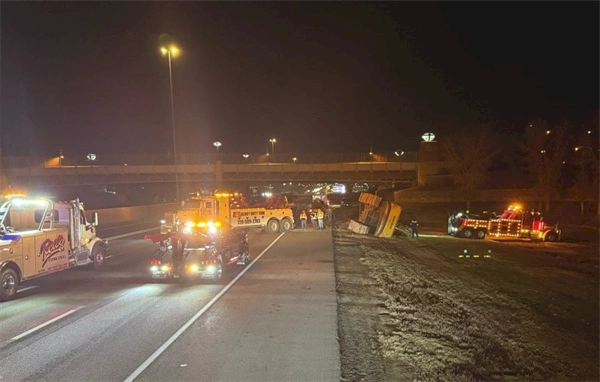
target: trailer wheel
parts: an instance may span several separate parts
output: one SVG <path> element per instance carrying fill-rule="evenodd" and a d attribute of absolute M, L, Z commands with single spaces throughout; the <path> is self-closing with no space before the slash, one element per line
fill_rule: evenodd
<path fill-rule="evenodd" d="M 470 238 L 469 239 L 473 237 L 473 230 L 471 228 L 467 228 L 462 231 L 463 237 L 468 238 Z"/>
<path fill-rule="evenodd" d="M 283 232 L 291 230 L 293 228 L 293 224 L 290 219 L 286 218 L 283 218 L 281 222 L 281 231 Z"/>
<path fill-rule="evenodd" d="M 544 241 L 550 242 L 554 242 L 558 241 L 558 237 L 557 233 L 553 231 L 548 231 L 550 232 L 547 232 L 544 238 Z"/>
<path fill-rule="evenodd" d="M 267 223 L 265 227 L 265 230 L 269 233 L 275 233 L 279 232 L 280 226 L 280 224 L 278 220 L 274 219 L 270 219 Z"/>
<path fill-rule="evenodd" d="M 95 246 L 92 251 L 92 255 L 93 265 L 96 270 L 100 270 L 103 266 L 106 256 L 106 249 L 99 246 Z"/>
<path fill-rule="evenodd" d="M 484 239 L 486 235 L 486 232 L 484 230 L 480 230 L 480 229 L 475 231 L 475 238 L 480 239 Z"/>
<path fill-rule="evenodd" d="M 18 274 L 11 268 L 7 268 L 0 273 L 0 301 L 6 301 L 14 299 L 16 295 L 19 284 Z"/>

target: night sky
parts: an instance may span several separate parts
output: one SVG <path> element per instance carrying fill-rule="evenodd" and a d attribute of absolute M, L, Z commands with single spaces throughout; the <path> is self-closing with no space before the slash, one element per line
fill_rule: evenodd
<path fill-rule="evenodd" d="M 1 27 L 2 155 L 56 155 L 61 148 L 66 153 L 167 153 L 172 139 L 167 59 L 159 53 L 161 35 L 174 39 L 184 53 L 173 60 L 174 101 L 179 152 L 215 151 L 212 142 L 219 139 L 222 153 L 266 152 L 269 138 L 277 138 L 276 152 L 367 152 L 372 145 L 374 151 L 416 150 L 420 135 L 431 130 L 439 136 L 476 123 L 495 122 L 499 131 L 520 131 L 529 119 L 571 117 L 577 124 L 593 118 L 599 111 L 599 2 L 383 2 L 379 3 L 301 2 L 39 2 L 18 2 L 1 2 Z"/>

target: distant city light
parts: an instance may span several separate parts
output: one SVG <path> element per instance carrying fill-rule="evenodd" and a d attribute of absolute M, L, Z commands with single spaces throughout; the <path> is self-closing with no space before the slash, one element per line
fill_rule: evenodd
<path fill-rule="evenodd" d="M 90 153 L 88 154 L 87 154 L 86 158 L 91 161 L 95 161 L 97 157 L 96 158 L 96 154 Z"/>

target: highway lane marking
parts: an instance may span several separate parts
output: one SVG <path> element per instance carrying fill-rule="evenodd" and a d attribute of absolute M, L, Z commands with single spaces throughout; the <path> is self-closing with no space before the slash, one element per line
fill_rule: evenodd
<path fill-rule="evenodd" d="M 15 341 L 20 339 L 36 331 L 57 321 L 77 311 L 80 308 L 78 308 L 66 312 L 61 315 L 56 317 L 37 326 L 23 333 L 12 338 L 11 341 Z"/>
<path fill-rule="evenodd" d="M 259 259 L 286 233 L 283 232 L 271 243 L 245 268 L 228 284 L 210 301 L 179 329 L 162 345 L 147 359 L 128 377 L 123 382 L 132 382 L 176 340 L 199 318 L 213 305 L 250 269 L 255 263 Z"/>

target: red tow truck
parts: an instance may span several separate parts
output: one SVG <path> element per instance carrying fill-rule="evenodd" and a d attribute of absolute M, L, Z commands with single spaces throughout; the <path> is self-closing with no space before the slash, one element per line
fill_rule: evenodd
<path fill-rule="evenodd" d="M 210 279 L 216 282 L 220 281 L 226 268 L 233 265 L 247 265 L 250 260 L 247 232 L 240 230 L 223 230 L 212 227 L 212 229 L 201 230 L 195 227 L 193 232 L 181 233 L 174 232 L 148 235 L 144 238 L 160 245 L 151 259 L 149 269 L 152 279 L 191 278 Z"/>
<path fill-rule="evenodd" d="M 491 213 L 473 214 L 468 211 L 461 211 L 449 214 L 448 223 L 448 234 L 458 237 L 483 239 L 487 236 L 513 238 L 525 238 L 533 240 L 539 240 L 551 242 L 559 241 L 561 238 L 561 231 L 558 227 L 558 224 L 552 226 L 545 223 L 542 215 L 538 212 L 533 210 L 529 211 L 524 211 L 520 206 L 509 206 L 502 214 L 498 215 Z"/>

